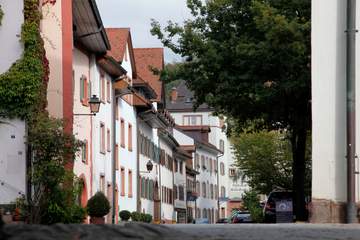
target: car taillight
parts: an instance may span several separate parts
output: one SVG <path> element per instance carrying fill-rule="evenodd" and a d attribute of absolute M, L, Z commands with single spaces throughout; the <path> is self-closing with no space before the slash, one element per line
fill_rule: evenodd
<path fill-rule="evenodd" d="M 265 208 L 268 210 L 273 209 L 275 208 L 274 203 L 267 203 Z"/>

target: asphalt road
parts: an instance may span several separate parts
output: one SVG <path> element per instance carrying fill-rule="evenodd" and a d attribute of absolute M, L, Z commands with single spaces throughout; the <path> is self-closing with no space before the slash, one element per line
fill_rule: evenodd
<path fill-rule="evenodd" d="M 314 239 L 325 240 L 360 240 L 360 225 L 323 225 L 301 224 L 270 224 L 266 225 L 258 224 L 239 224 L 217 225 L 158 225 L 131 223 L 115 225 L 69 225 L 59 224 L 51 226 L 29 225 L 6 225 L 0 232 L 0 240 L 38 240 L 59 239 L 64 240 L 92 239 L 96 240 L 107 239 L 133 239 L 160 240 L 164 239 L 179 240 L 221 240 L 225 239 L 250 240 L 261 240 L 265 239 L 278 240 L 310 240 Z"/>

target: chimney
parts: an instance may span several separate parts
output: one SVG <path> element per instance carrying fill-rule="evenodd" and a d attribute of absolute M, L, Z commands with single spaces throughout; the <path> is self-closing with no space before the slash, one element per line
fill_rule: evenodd
<path fill-rule="evenodd" d="M 178 92 L 177 94 L 176 86 L 175 88 L 174 86 L 171 90 L 170 98 L 171 102 L 175 102 L 177 99 Z"/>

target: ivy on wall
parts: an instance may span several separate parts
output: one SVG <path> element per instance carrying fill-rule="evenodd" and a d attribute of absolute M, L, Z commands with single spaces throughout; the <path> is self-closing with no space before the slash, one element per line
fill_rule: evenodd
<path fill-rule="evenodd" d="M 12 65 L 8 71 L 0 75 L 0 113 L 10 118 L 14 118 L 29 119 L 32 114 L 45 108 L 46 104 L 46 90 L 48 79 L 48 62 L 45 55 L 45 51 L 43 45 L 43 41 L 40 35 L 39 26 L 41 18 L 41 14 L 39 10 L 39 4 L 38 0 L 24 0 L 24 24 L 22 25 L 21 36 L 21 41 L 23 44 L 24 49 L 22 57 Z"/>
<path fill-rule="evenodd" d="M 1 4 L 0 6 L 0 27 L 1 25 L 2 19 L 4 15 L 4 13 L 1 7 Z"/>

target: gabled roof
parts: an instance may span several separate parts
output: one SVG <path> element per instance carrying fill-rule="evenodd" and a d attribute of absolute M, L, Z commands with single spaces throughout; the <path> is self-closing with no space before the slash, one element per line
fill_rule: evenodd
<path fill-rule="evenodd" d="M 167 109 L 171 112 L 194 112 L 194 108 L 193 110 L 194 104 L 193 105 L 194 97 L 194 93 L 187 88 L 185 80 L 182 80 L 177 87 L 176 87 L 172 90 L 177 92 L 177 96 L 176 99 L 171 99 L 166 101 L 166 109 Z M 212 110 L 208 105 L 204 103 L 199 106 L 196 110 L 196 112 L 205 112 L 212 111 Z"/>
<path fill-rule="evenodd" d="M 164 66 L 164 52 L 163 48 L 135 48 L 134 51 L 135 61 L 136 65 L 137 73 L 143 80 L 149 83 L 151 87 L 156 91 L 157 97 L 154 101 L 161 102 L 163 95 L 163 85 L 161 81 L 159 76 L 154 74 L 151 68 L 155 68 L 159 70 L 163 70 Z"/>
<path fill-rule="evenodd" d="M 130 29 L 131 28 L 106 28 L 106 32 L 111 46 L 111 50 L 107 52 L 107 56 L 108 55 L 114 58 L 117 62 L 121 63 L 123 62 L 126 48 L 126 44 L 128 44 L 129 50 L 130 59 L 132 66 L 133 74 L 133 78 L 136 78 L 136 68 L 134 55 L 131 36 Z"/>

